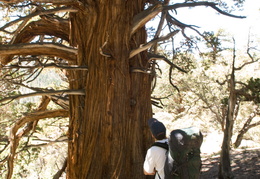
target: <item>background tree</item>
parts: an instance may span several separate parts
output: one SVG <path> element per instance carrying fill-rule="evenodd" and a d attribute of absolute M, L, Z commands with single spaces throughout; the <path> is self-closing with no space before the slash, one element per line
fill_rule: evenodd
<path fill-rule="evenodd" d="M 27 68 L 26 74 L 35 74 L 36 69 L 52 66 L 65 69 L 69 84 L 69 89 L 61 90 L 39 89 L 35 87 L 27 87 L 35 91 L 39 95 L 48 95 L 69 94 L 69 116 L 67 178 L 141 178 L 142 174 L 142 165 L 146 150 L 151 140 L 146 120 L 152 116 L 151 99 L 151 83 L 154 78 L 154 71 L 157 60 L 165 60 L 170 66 L 170 74 L 174 68 L 184 72 L 186 71 L 174 64 L 174 58 L 169 60 L 158 52 L 158 43 L 174 37 L 179 31 L 190 41 L 184 30 L 190 29 L 195 31 L 201 35 L 194 26 L 184 24 L 175 18 L 175 12 L 180 8 L 202 6 L 208 6 L 222 14 L 238 18 L 218 8 L 218 4 L 211 2 L 188 2 L 176 3 L 168 0 L 162 1 L 152 1 L 140 0 L 132 1 L 112 0 L 100 1 L 83 0 L 79 1 L 71 0 L 58 1 L 40 0 L 31 2 L 15 0 L 11 1 L 0 1 L 15 8 L 10 10 L 20 15 L 19 19 L 10 19 L 9 23 L 1 27 L 1 31 L 6 34 L 7 39 L 0 48 L 1 54 L 1 69 L 10 68 L 9 64 L 15 65 L 17 69 Z M 21 118 L 13 127 L 10 139 L 10 154 L 8 158 L 8 167 L 7 178 L 11 178 L 13 171 L 13 161 L 19 137 L 18 128 L 23 124 L 33 122 L 29 116 Z M 161 18 L 155 34 L 148 43 L 144 25 L 159 13 Z M 60 113 L 46 111 L 37 113 L 37 120 L 43 117 L 63 116 L 68 114 L 66 109 L 59 109 Z M 162 30 L 166 23 L 169 28 L 168 35 L 162 36 Z M 18 97 L 11 97 L 1 100 L 14 99 Z M 26 86 L 22 82 L 18 82 L 22 86 Z M 33 93 L 29 95 L 37 95 Z"/>
<path fill-rule="evenodd" d="M 222 45 L 219 35 L 215 35 L 211 33 L 207 33 L 210 41 L 215 43 L 214 48 L 206 53 L 201 53 L 201 60 L 195 64 L 189 74 L 184 77 L 177 78 L 176 83 L 179 87 L 181 92 L 180 94 L 181 104 L 175 97 L 164 101 L 171 112 L 174 110 L 176 118 L 186 115 L 191 116 L 193 112 L 200 117 L 205 116 L 209 119 L 201 119 L 213 124 L 212 117 L 225 135 L 224 136 L 222 144 L 219 178 L 230 178 L 234 177 L 231 170 L 230 159 L 230 149 L 233 147 L 231 138 L 237 132 L 237 137 L 233 146 L 237 148 L 240 144 L 244 134 L 250 129 L 259 125 L 259 120 L 252 120 L 259 115 L 259 80 L 258 69 L 253 67 L 259 63 L 258 53 L 256 49 L 248 46 L 247 52 L 247 56 L 238 56 L 235 47 L 230 49 Z M 208 111 L 212 114 L 202 115 L 200 114 Z M 185 96 L 188 100 L 182 100 L 181 96 Z M 168 94 L 164 95 L 169 96 L 169 90 L 165 90 Z M 246 111 L 242 116 L 240 111 Z M 245 73 L 250 69 L 250 74 Z M 228 52 L 232 52 L 232 55 L 228 55 Z M 248 66 L 252 66 L 250 68 L 246 69 Z M 180 108 L 180 103 L 182 108 Z"/>

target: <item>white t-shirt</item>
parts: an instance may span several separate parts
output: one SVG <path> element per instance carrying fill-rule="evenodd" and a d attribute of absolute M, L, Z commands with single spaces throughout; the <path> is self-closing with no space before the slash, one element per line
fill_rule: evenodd
<path fill-rule="evenodd" d="M 156 173 L 155 179 L 159 179 L 158 174 L 159 174 L 161 179 L 164 179 L 164 166 L 166 158 L 166 150 L 161 147 L 155 146 L 153 146 L 147 150 L 147 152 L 145 160 L 143 167 L 146 172 L 149 173 L 153 173 L 155 168 L 155 170 L 159 173 Z M 156 141 L 157 142 L 163 143 L 167 142 L 168 144 L 168 139 L 165 139 Z"/>

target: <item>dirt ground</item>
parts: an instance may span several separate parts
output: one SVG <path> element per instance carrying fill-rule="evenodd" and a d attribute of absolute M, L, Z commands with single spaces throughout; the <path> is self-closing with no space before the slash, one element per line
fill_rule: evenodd
<path fill-rule="evenodd" d="M 232 151 L 231 154 L 232 161 L 231 163 L 233 174 L 234 172 L 235 179 L 260 179 L 260 148 L 254 148 L 252 149 L 237 149 Z M 201 179 L 217 179 L 218 173 L 219 155 L 203 156 L 202 154 L 202 168 Z"/>
<path fill-rule="evenodd" d="M 231 164 L 235 179 L 260 179 L 260 141 L 243 140 L 241 144 L 239 149 L 231 150 Z M 209 133 L 203 133 L 204 139 L 203 137 L 203 142 L 201 148 L 202 164 L 202 168 L 201 179 L 217 179 L 218 177 L 219 153 L 220 153 L 223 137 L 223 133 L 222 133 L 210 128 L 206 130 Z M 203 126 L 199 127 L 200 123 L 195 121 L 191 119 L 180 119 L 172 123 L 172 117 L 169 113 L 159 112 L 154 115 L 155 118 L 160 119 L 164 123 L 166 127 L 168 132 L 174 129 L 179 128 L 184 128 L 188 126 L 196 126 L 203 129 Z"/>

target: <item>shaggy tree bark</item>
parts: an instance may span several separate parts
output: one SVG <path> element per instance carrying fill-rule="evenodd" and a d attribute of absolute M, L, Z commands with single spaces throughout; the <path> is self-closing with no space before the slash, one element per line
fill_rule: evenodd
<path fill-rule="evenodd" d="M 130 36 L 133 16 L 144 9 L 144 0 L 133 1 L 111 0 L 93 2 L 85 0 L 81 2 L 88 7 L 87 12 L 83 11 L 71 15 L 72 28 L 71 41 L 72 44 L 77 44 L 79 48 L 77 61 L 76 65 L 84 66 L 88 66 L 88 73 L 70 72 L 70 88 L 75 89 L 85 89 L 86 93 L 85 97 L 77 96 L 70 97 L 70 108 L 71 114 L 70 118 L 68 163 L 67 178 L 72 179 L 99 178 L 140 178 L 144 177 L 142 167 L 146 149 L 149 142 L 148 131 L 146 127 L 146 120 L 152 116 L 151 103 L 151 76 L 143 73 L 132 73 L 131 68 L 142 68 L 147 67 L 148 59 L 144 53 L 129 59 L 130 50 L 146 42 L 146 37 L 144 29 Z"/>

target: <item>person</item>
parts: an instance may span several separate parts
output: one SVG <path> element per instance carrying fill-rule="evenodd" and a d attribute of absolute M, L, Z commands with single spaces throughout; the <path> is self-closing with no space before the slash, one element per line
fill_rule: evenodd
<path fill-rule="evenodd" d="M 151 146 L 147 151 L 145 159 L 143 166 L 145 176 L 146 175 L 155 175 L 155 179 L 164 179 L 164 166 L 166 158 L 166 154 L 167 150 L 161 147 L 157 146 Z M 148 120 L 148 125 L 152 134 L 153 138 L 154 138 L 156 143 L 168 143 L 168 139 L 166 137 L 166 128 L 163 123 L 154 118 L 152 118 Z"/>

